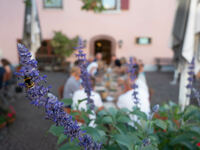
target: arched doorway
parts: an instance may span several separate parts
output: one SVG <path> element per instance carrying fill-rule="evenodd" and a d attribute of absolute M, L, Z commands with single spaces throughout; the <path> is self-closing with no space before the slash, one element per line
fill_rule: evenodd
<path fill-rule="evenodd" d="M 95 56 L 98 52 L 102 53 L 103 59 L 107 64 L 110 64 L 111 60 L 111 56 L 115 54 L 116 48 L 116 43 L 115 39 L 109 36 L 105 35 L 100 35 L 98 36 L 97 36 L 91 39 L 90 46 L 90 56 Z"/>

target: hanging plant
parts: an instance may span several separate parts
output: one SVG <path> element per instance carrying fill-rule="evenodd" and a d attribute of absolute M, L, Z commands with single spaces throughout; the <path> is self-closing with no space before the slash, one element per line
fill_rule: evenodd
<path fill-rule="evenodd" d="M 83 4 L 82 9 L 85 10 L 90 11 L 88 10 L 93 10 L 95 12 L 100 12 L 104 10 L 103 3 L 102 5 L 102 0 L 82 0 Z"/>

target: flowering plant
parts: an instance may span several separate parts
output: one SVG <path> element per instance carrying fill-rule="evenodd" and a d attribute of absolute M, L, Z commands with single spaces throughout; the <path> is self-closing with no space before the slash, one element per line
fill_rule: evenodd
<path fill-rule="evenodd" d="M 30 52 L 22 45 L 18 43 L 18 49 L 20 57 L 20 62 L 22 67 L 18 73 L 16 73 L 23 81 L 20 85 L 26 89 L 26 95 L 30 102 L 32 104 L 38 107 L 43 107 L 46 113 L 46 118 L 53 121 L 55 124 L 50 128 L 50 132 L 54 135 L 58 137 L 58 145 L 61 145 L 60 150 L 68 149 L 73 150 L 79 149 L 92 150 L 98 150 L 102 149 L 109 150 L 146 150 L 169 149 L 179 150 L 186 149 L 197 150 L 200 139 L 200 108 L 195 106 L 189 106 L 182 112 L 179 106 L 173 103 L 172 102 L 159 108 L 159 105 L 155 105 L 152 110 L 151 114 L 146 114 L 140 110 L 137 106 L 131 110 L 125 109 L 119 109 L 111 108 L 107 110 L 99 110 L 94 106 L 92 101 L 90 98 L 90 84 L 84 83 L 86 92 L 88 96 L 87 100 L 92 109 L 83 110 L 83 109 L 78 112 L 75 111 L 70 114 L 66 113 L 64 110 L 65 103 L 69 104 L 68 100 L 59 101 L 54 95 L 48 95 L 50 88 L 42 85 L 42 82 L 46 82 L 46 76 L 40 76 L 37 67 L 37 62 L 31 58 Z M 134 85 L 135 91 L 134 89 L 133 98 L 137 97 L 136 85 Z M 76 119 L 77 115 L 83 120 L 80 125 Z M 82 70 L 82 75 L 87 75 L 86 71 Z M 92 119 L 88 117 L 95 114 L 96 117 Z M 79 51 L 79 55 L 86 56 Z M 71 109 L 77 110 L 78 106 L 74 106 L 76 107 Z M 94 126 L 89 126 L 92 121 Z M 80 97 L 79 105 L 82 101 Z M 85 63 L 83 63 L 83 68 L 85 67 Z M 133 101 L 137 104 L 139 101 Z M 137 120 L 132 118 L 136 116 Z"/>
<path fill-rule="evenodd" d="M 104 10 L 104 8 L 102 4 L 102 1 L 100 0 L 82 0 L 83 4 L 82 9 L 84 10 L 88 10 L 86 11 L 91 10 L 93 10 L 95 12 L 100 12 Z"/>
<path fill-rule="evenodd" d="M 6 122 L 6 119 L 4 115 L 0 115 L 0 126 L 1 124 Z"/>
<path fill-rule="evenodd" d="M 25 46 L 21 44 L 18 44 L 18 50 L 20 58 L 20 63 L 22 66 L 20 70 L 20 71 L 15 73 L 15 74 L 24 81 L 18 84 L 26 89 L 26 96 L 30 101 L 30 103 L 40 108 L 43 107 L 46 113 L 46 119 L 48 119 L 54 121 L 56 125 L 63 129 L 63 136 L 66 136 L 68 140 L 73 141 L 73 140 L 77 140 L 79 141 L 77 146 L 81 146 L 80 147 L 85 149 L 86 150 L 100 150 L 101 148 L 101 144 L 97 143 L 88 135 L 84 132 L 78 124 L 77 121 L 73 121 L 72 116 L 71 116 L 65 112 L 63 108 L 64 104 L 57 99 L 57 97 L 52 94 L 49 94 L 50 88 L 52 87 L 46 87 L 41 83 L 46 82 L 46 76 L 40 76 L 39 72 L 37 69 L 37 61 L 33 59 L 31 59 L 31 54 Z"/>
<path fill-rule="evenodd" d="M 109 108 L 108 110 L 104 110 L 98 111 L 96 108 L 96 118 L 93 120 L 88 117 L 92 112 L 89 110 L 80 110 L 79 112 L 75 112 L 71 111 L 71 114 L 74 119 L 76 119 L 77 115 L 85 122 L 81 121 L 81 129 L 85 131 L 95 140 L 102 143 L 102 149 L 109 150 L 154 150 L 158 149 L 177 150 L 198 150 L 198 144 L 200 141 L 200 108 L 192 105 L 187 107 L 183 113 L 180 107 L 176 104 L 170 101 L 169 104 L 165 104 L 159 107 L 156 104 L 152 109 L 152 113 L 148 116 L 144 113 L 140 111 L 136 106 L 131 111 L 125 108 L 121 109 Z M 68 139 L 62 135 L 62 128 L 56 127 L 54 124 L 49 131 L 54 135 L 58 137 L 58 144 L 60 148 L 59 150 L 67 149 L 78 150 L 77 145 L 79 141 L 74 141 L 71 143 L 65 143 Z M 93 121 L 96 127 L 88 126 L 92 120 Z M 131 116 L 136 116 L 139 120 L 133 120 Z M 73 110 L 77 110 L 78 106 L 74 106 Z M 64 100 L 62 101 L 68 104 L 68 100 Z M 150 115 L 153 115 L 152 119 L 151 119 Z M 83 101 L 80 101 L 79 105 Z"/>
<path fill-rule="evenodd" d="M 8 108 L 2 108 L 1 106 L 0 111 L 0 116 L 1 120 L 0 118 L 0 124 L 6 122 L 7 122 L 8 124 L 12 122 L 8 122 L 11 120 L 16 118 L 16 113 L 13 107 L 11 106 Z"/>

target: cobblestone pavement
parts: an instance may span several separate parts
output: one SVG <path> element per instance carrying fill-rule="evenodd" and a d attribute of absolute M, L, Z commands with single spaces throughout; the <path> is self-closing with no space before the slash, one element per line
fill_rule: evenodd
<path fill-rule="evenodd" d="M 44 119 L 44 112 L 41 110 L 30 105 L 28 99 L 27 101 L 22 93 L 22 95 L 18 95 L 18 97 L 12 104 L 16 111 L 17 117 L 15 123 L 7 128 L 0 130 L 0 150 L 56 150 L 56 138 L 47 132 L 48 128 L 53 123 Z M 150 88 L 154 89 L 154 94 L 151 102 L 152 104 L 161 103 L 171 100 L 176 101 L 178 97 L 178 85 L 172 86 L 168 83 L 172 80 L 172 73 L 160 73 L 152 72 L 150 73 L 146 73 L 148 83 Z M 48 75 L 48 82 L 53 88 L 52 90 L 53 94 L 57 95 L 58 87 L 64 83 L 67 77 L 67 75 L 63 73 L 43 73 Z"/>

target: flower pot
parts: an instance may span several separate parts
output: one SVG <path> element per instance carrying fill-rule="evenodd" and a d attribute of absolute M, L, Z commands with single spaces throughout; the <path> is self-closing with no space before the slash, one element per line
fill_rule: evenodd
<path fill-rule="evenodd" d="M 5 127 L 6 126 L 6 122 L 4 122 L 0 124 L 0 129 Z"/>

